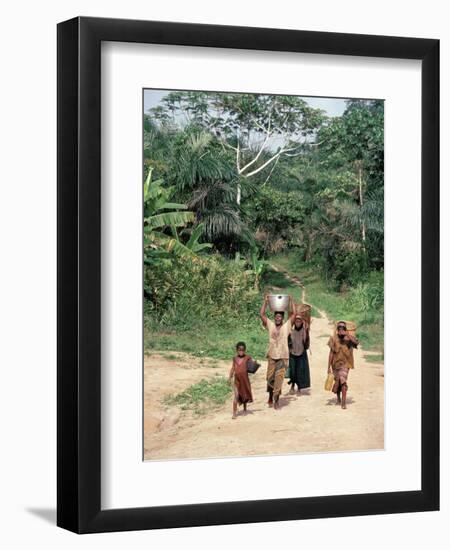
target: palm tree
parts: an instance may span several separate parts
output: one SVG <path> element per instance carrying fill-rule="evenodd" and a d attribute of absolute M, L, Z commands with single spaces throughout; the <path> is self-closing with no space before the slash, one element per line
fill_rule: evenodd
<path fill-rule="evenodd" d="M 195 128 L 186 128 L 183 134 L 180 134 L 174 153 L 170 182 L 175 186 L 179 195 L 186 204 L 190 210 L 194 211 L 198 222 L 203 224 L 204 237 L 222 247 L 226 243 L 241 241 L 252 242 L 252 235 L 246 225 L 240 206 L 236 201 L 236 195 L 240 179 L 237 174 L 230 152 L 222 147 L 215 137 L 208 133 Z M 253 184 L 246 182 L 242 189 L 243 195 L 249 192 Z"/>

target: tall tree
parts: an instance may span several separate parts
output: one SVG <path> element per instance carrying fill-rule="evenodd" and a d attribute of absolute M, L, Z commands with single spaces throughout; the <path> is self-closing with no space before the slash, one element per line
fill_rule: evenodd
<path fill-rule="evenodd" d="M 365 244 L 367 231 L 364 213 L 365 193 L 369 190 L 371 178 L 375 175 L 376 179 L 372 184 L 383 185 L 383 171 L 384 135 L 383 131 L 384 123 L 384 115 L 383 102 L 374 100 L 349 100 L 345 111 L 342 117 L 337 117 L 329 124 L 321 129 L 318 135 L 321 150 L 327 158 L 328 164 L 332 163 L 336 166 L 350 164 L 353 168 L 356 177 L 358 202 L 360 210 L 359 222 L 362 240 Z"/>
<path fill-rule="evenodd" d="M 284 155 L 293 156 L 300 153 L 303 145 L 311 141 L 325 119 L 324 111 L 310 107 L 301 97 L 252 94 L 242 94 L 199 92 L 172 92 L 163 98 L 160 105 L 152 110 L 153 116 L 163 125 L 194 124 L 208 132 L 212 132 L 224 146 L 232 151 L 235 161 L 236 172 L 240 178 L 249 178 L 272 166 Z M 240 186 L 238 186 L 237 202 L 240 203 Z M 269 170 L 267 178 L 272 174 Z"/>

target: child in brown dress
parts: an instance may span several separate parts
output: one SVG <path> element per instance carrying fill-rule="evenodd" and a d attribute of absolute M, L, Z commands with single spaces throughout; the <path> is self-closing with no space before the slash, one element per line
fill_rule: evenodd
<path fill-rule="evenodd" d="M 236 355 L 233 359 L 232 365 L 229 376 L 230 383 L 234 379 L 234 383 L 233 388 L 234 392 L 233 401 L 233 413 L 232 417 L 234 420 L 237 416 L 237 406 L 242 404 L 244 408 L 244 413 L 247 409 L 247 403 L 251 403 L 253 401 L 250 382 L 247 370 L 247 363 L 251 360 L 250 356 L 246 354 L 246 345 L 243 341 L 236 344 Z"/>
<path fill-rule="evenodd" d="M 327 372 L 334 374 L 334 383 L 332 390 L 337 396 L 337 404 L 341 405 L 342 409 L 346 409 L 346 401 L 348 385 L 348 379 L 349 369 L 354 369 L 354 364 L 353 349 L 357 347 L 359 343 L 358 339 L 347 330 L 347 325 L 345 321 L 338 321 L 335 334 L 329 338 L 328 345 L 330 348 Z"/>

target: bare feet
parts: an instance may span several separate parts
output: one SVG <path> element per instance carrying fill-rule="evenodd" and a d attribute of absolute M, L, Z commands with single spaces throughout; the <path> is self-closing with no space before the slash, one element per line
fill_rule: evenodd
<path fill-rule="evenodd" d="M 236 413 L 235 415 L 234 413 L 232 416 L 232 419 L 236 419 L 237 417 Z"/>
<path fill-rule="evenodd" d="M 342 392 L 342 409 L 346 409 L 346 404 L 347 388 L 345 387 Z"/>
<path fill-rule="evenodd" d="M 295 391 L 294 386 L 292 386 L 289 391 L 289 395 L 291 395 L 295 394 Z"/>

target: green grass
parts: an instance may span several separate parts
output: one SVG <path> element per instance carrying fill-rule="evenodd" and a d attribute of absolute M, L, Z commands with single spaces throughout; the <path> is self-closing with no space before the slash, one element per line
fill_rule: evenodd
<path fill-rule="evenodd" d="M 269 268 L 265 275 L 264 274 L 263 287 L 265 292 L 271 292 L 274 288 L 278 288 L 285 293 L 291 294 L 296 303 L 300 303 L 302 296 L 302 287 L 288 279 L 283 273 Z M 282 255 L 279 256 L 275 256 L 271 258 L 270 262 L 279 268 L 288 271 L 293 275 L 298 275 L 298 270 L 289 269 L 289 265 L 286 256 Z M 312 304 L 311 315 L 314 317 L 320 317 L 320 314 L 314 304 Z M 309 303 L 307 298 L 305 302 Z M 304 284 L 302 279 L 302 284 Z"/>
<path fill-rule="evenodd" d="M 216 407 L 224 404 L 231 394 L 232 388 L 226 377 L 218 377 L 208 380 L 204 379 L 197 383 L 192 385 L 182 392 L 178 394 L 173 394 L 166 397 L 164 401 L 166 405 L 177 405 L 183 410 L 192 410 L 197 413 L 203 413 L 207 407 Z"/>
<path fill-rule="evenodd" d="M 365 360 L 372 363 L 384 363 L 384 354 L 367 354 L 369 355 L 364 355 Z"/>
<path fill-rule="evenodd" d="M 305 301 L 312 304 L 317 308 L 324 311 L 331 320 L 335 321 L 341 319 L 354 321 L 357 325 L 357 335 L 363 347 L 368 350 L 383 351 L 384 347 L 384 320 L 382 311 L 375 310 L 363 312 L 352 306 L 351 290 L 343 293 L 332 290 L 323 279 L 317 266 L 302 262 L 296 254 L 292 253 L 275 256 L 271 259 L 271 263 L 293 275 L 297 275 L 306 289 Z"/>
<path fill-rule="evenodd" d="M 252 321 L 243 321 L 238 318 L 223 317 L 223 320 L 206 322 L 196 320 L 194 315 L 189 325 L 184 325 L 168 330 L 146 323 L 144 334 L 144 347 L 147 352 L 164 351 L 170 354 L 177 351 L 188 353 L 200 358 L 204 357 L 219 360 L 231 360 L 235 352 L 235 344 L 243 339 L 247 345 L 247 352 L 257 359 L 262 360 L 266 354 L 268 342 L 267 335 L 259 320 L 258 311 L 253 311 L 250 316 Z M 370 311 L 363 314 L 351 306 L 351 291 L 340 293 L 330 289 L 321 277 L 317 266 L 301 262 L 297 256 L 291 253 L 272 257 L 270 262 L 300 279 L 306 289 L 306 302 L 313 304 L 312 316 L 319 317 L 318 309 L 323 310 L 331 320 L 345 319 L 354 321 L 357 325 L 357 334 L 364 349 L 376 351 L 382 353 L 384 333 L 382 312 Z M 291 281 L 282 273 L 269 269 L 265 274 L 261 283 L 261 301 L 264 292 L 269 292 L 276 288 L 292 295 L 296 302 L 301 302 L 302 288 Z"/>
<path fill-rule="evenodd" d="M 145 329 L 144 336 L 145 351 L 179 351 L 191 354 L 197 357 L 206 357 L 221 360 L 229 360 L 231 366 L 231 360 L 235 353 L 235 346 L 238 341 L 245 341 L 247 345 L 247 352 L 257 359 L 261 359 L 265 356 L 267 349 L 267 335 L 257 316 L 254 323 L 244 324 L 240 323 L 238 318 L 235 323 L 203 323 L 196 326 L 192 326 L 187 330 L 179 329 L 171 331 L 162 331 Z"/>
<path fill-rule="evenodd" d="M 165 359 L 170 360 L 177 360 L 178 358 L 177 356 L 171 353 L 165 353 L 164 355 Z"/>
<path fill-rule="evenodd" d="M 191 354 L 197 357 L 206 357 L 230 361 L 235 353 L 235 346 L 238 341 L 244 341 L 247 346 L 247 353 L 257 359 L 262 360 L 266 355 L 268 344 L 268 336 L 259 319 L 259 311 L 255 311 L 251 322 L 227 317 L 221 321 L 203 322 L 196 323 L 194 318 L 194 324 L 187 328 L 180 326 L 171 330 L 153 329 L 146 327 L 144 331 L 144 343 L 145 351 L 165 351 L 170 352 L 179 351 Z M 265 292 L 271 292 L 274 287 L 282 289 L 283 293 L 291 294 L 296 302 L 301 302 L 302 289 L 287 279 L 284 274 L 270 269 L 265 273 L 261 291 L 261 304 Z M 312 315 L 318 317 L 319 315 L 313 306 Z"/>
<path fill-rule="evenodd" d="M 292 283 L 288 280 L 282 272 L 279 272 L 269 268 L 265 274 L 264 273 L 263 282 L 264 286 L 268 289 L 269 287 L 274 289 L 276 288 L 284 291 L 285 290 L 291 287 Z"/>

